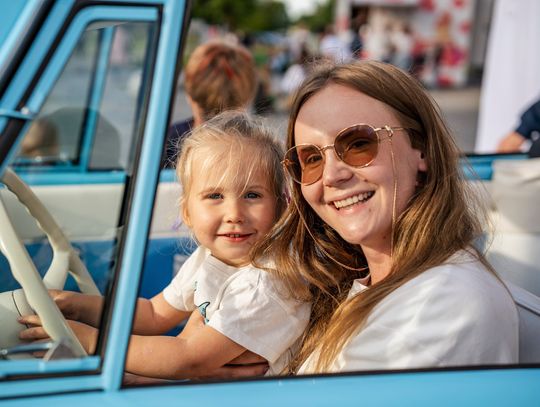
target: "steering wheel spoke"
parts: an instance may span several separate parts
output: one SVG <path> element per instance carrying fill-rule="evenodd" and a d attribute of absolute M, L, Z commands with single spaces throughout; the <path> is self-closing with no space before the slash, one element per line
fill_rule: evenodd
<path fill-rule="evenodd" d="M 63 289 L 68 273 L 72 274 L 83 293 L 92 294 L 100 294 L 86 267 L 55 220 L 32 190 L 11 170 L 7 169 L 2 179 L 5 186 L 12 192 L 25 207 L 46 235 L 53 250 L 53 259 L 43 279 L 38 272 L 23 243 L 17 234 L 2 200 L 0 198 L 0 249 L 8 261 L 13 275 L 22 288 L 29 306 L 38 314 L 45 329 L 53 341 L 60 343 L 68 347 L 72 354 L 79 357 L 87 355 L 85 351 L 62 314 L 48 293 L 48 289 Z M 13 333 L 5 333 L 6 337 L 13 337 Z M 15 309 L 21 308 L 14 303 Z M 5 346 L 0 343 L 0 348 Z M 23 329 L 22 324 L 19 329 Z"/>

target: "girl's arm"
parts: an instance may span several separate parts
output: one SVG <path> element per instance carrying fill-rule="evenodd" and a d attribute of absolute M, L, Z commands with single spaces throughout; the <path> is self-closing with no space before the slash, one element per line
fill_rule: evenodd
<path fill-rule="evenodd" d="M 178 310 L 170 305 L 164 298 L 161 292 L 150 300 L 142 298 L 138 298 L 133 331 L 134 334 L 146 335 L 155 335 L 164 333 L 176 326 L 185 319 L 189 317 L 190 312 Z M 82 322 L 94 327 L 99 328 L 103 305 L 103 297 L 95 295 L 88 295 L 70 291 L 52 290 L 48 290 L 51 296 L 67 319 Z"/>
<path fill-rule="evenodd" d="M 190 316 L 191 312 L 179 310 L 170 305 L 165 299 L 162 292 L 150 300 L 141 298 L 138 299 L 132 333 L 139 335 L 157 335 L 162 334 L 168 331 Z"/>
<path fill-rule="evenodd" d="M 242 354 L 246 349 L 209 326 L 205 326 L 192 333 L 189 337 L 183 336 L 174 337 L 160 336 L 146 336 L 132 335 L 127 355 L 126 370 L 131 373 L 147 376 L 170 379 L 180 379 L 206 376 L 211 372 L 215 371 Z"/>
<path fill-rule="evenodd" d="M 192 337 L 188 338 L 157 336 L 142 336 L 132 335 L 128 352 L 127 371 L 142 376 L 169 379 L 194 378 L 232 378 L 262 375 L 268 370 L 268 365 L 254 354 L 247 354 L 242 347 L 208 326 L 205 326 L 193 333 Z M 74 321 L 67 321 L 89 354 L 94 354 L 99 331 L 93 327 Z M 19 318 L 19 323 L 30 325 L 18 335 L 21 339 L 34 341 L 49 338 L 42 325 L 38 315 L 30 315 Z M 240 364 L 235 366 L 224 366 L 229 362 Z"/>

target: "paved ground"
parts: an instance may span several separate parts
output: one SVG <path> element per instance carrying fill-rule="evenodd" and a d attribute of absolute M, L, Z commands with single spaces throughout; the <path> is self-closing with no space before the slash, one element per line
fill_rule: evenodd
<path fill-rule="evenodd" d="M 475 141 L 478 119 L 480 90 L 479 86 L 473 88 L 469 88 L 453 90 L 432 90 L 430 93 L 439 105 L 443 114 L 453 133 L 456 138 L 458 145 L 464 152 L 473 152 Z"/>

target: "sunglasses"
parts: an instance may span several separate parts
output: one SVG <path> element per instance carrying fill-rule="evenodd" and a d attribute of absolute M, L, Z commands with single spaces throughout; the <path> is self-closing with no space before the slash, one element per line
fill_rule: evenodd
<path fill-rule="evenodd" d="M 365 167 L 371 164 L 377 156 L 379 144 L 383 140 L 392 138 L 394 131 L 408 129 L 401 127 L 391 127 L 387 125 L 378 129 L 366 124 L 356 124 L 341 130 L 337 135 L 333 144 L 321 147 L 311 144 L 300 144 L 293 147 L 286 152 L 282 163 L 286 170 L 293 180 L 303 185 L 309 185 L 314 183 L 322 177 L 325 163 L 325 156 L 324 152 L 329 148 L 333 148 L 336 155 L 340 160 L 350 166 L 358 168 Z M 379 136 L 379 132 L 383 130 L 387 131 L 387 136 L 383 138 Z"/>

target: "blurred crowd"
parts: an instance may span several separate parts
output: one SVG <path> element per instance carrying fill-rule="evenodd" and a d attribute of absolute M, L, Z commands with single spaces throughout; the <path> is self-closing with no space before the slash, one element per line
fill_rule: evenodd
<path fill-rule="evenodd" d="M 436 43 L 427 44 L 415 35 L 410 25 L 405 21 L 398 20 L 388 24 L 382 29 L 373 27 L 366 23 L 356 23 L 352 20 L 350 30 L 346 33 L 337 34 L 332 24 L 319 33 L 314 33 L 301 24 L 294 25 L 285 33 L 265 32 L 254 35 L 245 35 L 228 32 L 219 27 L 205 25 L 203 22 L 195 20 L 192 24 L 191 37 L 191 48 L 188 42 L 186 61 L 195 46 L 218 38 L 223 41 L 244 45 L 253 55 L 259 83 L 253 104 L 255 112 L 263 114 L 288 110 L 291 96 L 300 84 L 313 64 L 323 59 L 344 62 L 355 59 L 371 59 L 388 62 L 412 73 L 422 80 L 422 72 L 427 67 L 433 72 L 444 55 L 444 47 Z"/>
<path fill-rule="evenodd" d="M 373 59 L 388 62 L 407 70 L 414 71 L 414 40 L 410 28 L 405 24 L 388 27 L 388 31 L 380 35 L 372 30 L 369 25 L 363 24 L 353 28 L 345 35 L 338 35 L 332 25 L 328 25 L 322 33 L 314 33 L 301 25 L 293 26 L 279 42 L 266 47 L 266 66 L 262 66 L 262 79 L 268 82 L 268 97 L 273 98 L 275 102 L 272 108 L 286 110 L 289 106 L 291 96 L 301 83 L 309 71 L 310 67 L 321 60 L 325 59 L 337 62 L 345 62 L 355 59 Z M 257 45 L 249 40 L 245 45 L 257 53 Z"/>

